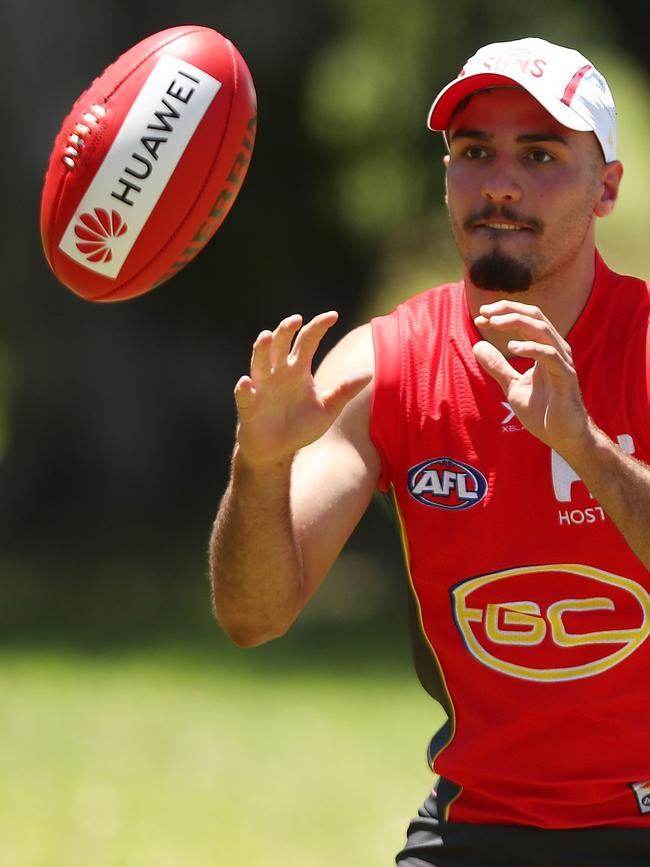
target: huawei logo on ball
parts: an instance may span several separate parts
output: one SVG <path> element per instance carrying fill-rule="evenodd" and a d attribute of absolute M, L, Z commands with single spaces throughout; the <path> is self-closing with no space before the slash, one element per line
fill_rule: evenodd
<path fill-rule="evenodd" d="M 108 211 L 102 208 L 95 208 L 93 214 L 87 213 L 82 214 L 74 228 L 75 236 L 80 239 L 76 244 L 77 249 L 86 256 L 87 260 L 91 262 L 110 262 L 112 258 L 112 243 L 114 239 L 127 233 L 128 227 L 118 212 L 114 210 Z"/>

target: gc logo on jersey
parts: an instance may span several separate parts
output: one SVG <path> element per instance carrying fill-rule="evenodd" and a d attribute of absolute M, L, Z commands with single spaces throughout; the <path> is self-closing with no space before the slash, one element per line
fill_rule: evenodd
<path fill-rule="evenodd" d="M 488 488 L 487 481 L 480 471 L 466 464 L 447 457 L 441 457 L 423 461 L 410 469 L 408 473 L 408 490 L 414 498 L 425 505 L 448 510 L 462 510 L 474 506 L 484 498 Z"/>
<path fill-rule="evenodd" d="M 515 568 L 466 580 L 452 588 L 451 595 L 456 624 L 470 653 L 487 667 L 516 678 L 543 683 L 573 680 L 601 674 L 631 656 L 650 635 L 650 594 L 639 584 L 630 579 L 576 563 Z"/>

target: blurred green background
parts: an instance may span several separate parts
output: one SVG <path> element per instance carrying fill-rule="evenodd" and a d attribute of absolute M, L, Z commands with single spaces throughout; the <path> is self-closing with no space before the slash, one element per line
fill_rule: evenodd
<path fill-rule="evenodd" d="M 415 682 L 406 632 L 406 596 L 399 544 L 383 504 L 374 502 L 334 571 L 290 635 L 268 646 L 245 652 L 230 645 L 211 619 L 206 552 L 211 523 L 225 483 L 234 424 L 232 386 L 246 368 L 253 336 L 289 313 L 339 309 L 342 320 L 323 348 L 371 314 L 388 311 L 399 299 L 460 274 L 443 210 L 442 139 L 424 128 L 430 100 L 482 43 L 536 34 L 581 49 L 606 74 L 620 109 L 620 155 L 626 170 L 618 211 L 600 226 L 599 246 L 613 268 L 648 276 L 648 68 L 646 40 L 632 0 L 532 4 L 429 0 L 243 0 L 168 2 L 3 0 L 0 35 L 4 116 L 2 283 L 0 298 L 0 865 L 6 867 L 215 867 L 228 864 L 376 867 L 391 864 L 408 822 L 432 782 L 423 754 L 441 713 Z M 53 138 L 76 96 L 123 50 L 156 30 L 186 22 L 211 26 L 233 39 L 251 67 L 259 97 L 259 132 L 250 170 L 234 210 L 204 252 L 171 282 L 132 302 L 107 306 L 84 303 L 54 280 L 41 253 L 38 224 L 40 190 Z"/>

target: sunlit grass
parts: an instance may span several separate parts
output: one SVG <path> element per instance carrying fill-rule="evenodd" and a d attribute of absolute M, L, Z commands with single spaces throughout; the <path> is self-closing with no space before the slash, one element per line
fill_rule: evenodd
<path fill-rule="evenodd" d="M 0 651 L 0 864 L 4 867 L 214 867 L 243 863 L 265 867 L 330 867 L 334 864 L 374 867 L 392 864 L 408 821 L 433 781 L 424 761 L 425 742 L 440 721 L 437 707 L 424 693 L 408 668 L 341 664 L 339 652 L 329 663 L 326 650 L 316 666 L 305 659 L 275 659 L 276 650 L 239 651 L 217 641 L 213 652 L 180 650 L 86 653 L 33 649 Z"/>

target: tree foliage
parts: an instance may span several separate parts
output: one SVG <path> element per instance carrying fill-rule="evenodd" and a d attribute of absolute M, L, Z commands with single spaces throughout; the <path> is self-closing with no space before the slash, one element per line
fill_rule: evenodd
<path fill-rule="evenodd" d="M 191 0 L 183 7 L 183 19 L 214 27 L 232 38 L 251 66 L 259 96 L 259 132 L 250 172 L 231 215 L 203 253 L 181 274 L 149 295 L 127 304 L 102 306 L 79 301 L 52 279 L 42 256 L 37 228 L 40 187 L 54 133 L 78 93 L 119 53 L 147 34 L 178 23 L 178 7 L 165 0 L 155 3 L 65 0 L 55 8 L 39 0 L 31 4 L 8 4 L 0 39 L 9 80 L 22 83 L 6 92 L 10 120 L 2 187 L 12 216 L 3 233 L 4 287 L 0 302 L 0 541 L 18 556 L 60 556 L 69 565 L 81 550 L 100 558 L 109 550 L 164 552 L 203 543 L 226 476 L 234 423 L 232 386 L 248 364 L 250 343 L 258 332 L 292 311 L 307 315 L 336 306 L 341 312 L 341 325 L 332 339 L 373 311 L 386 309 L 401 297 L 458 274 L 443 206 L 442 139 L 426 130 L 425 119 L 432 97 L 482 43 L 534 34 L 578 47 L 608 74 L 621 107 L 621 152 L 627 166 L 620 209 L 602 235 L 602 246 L 615 267 L 647 273 L 648 172 L 644 149 L 648 120 L 648 80 L 640 29 L 625 0 L 615 6 L 602 0 L 553 0 L 530 6 L 507 0 L 495 5 L 459 0 L 450 5 L 434 0 L 287 0 L 283 3 Z"/>

